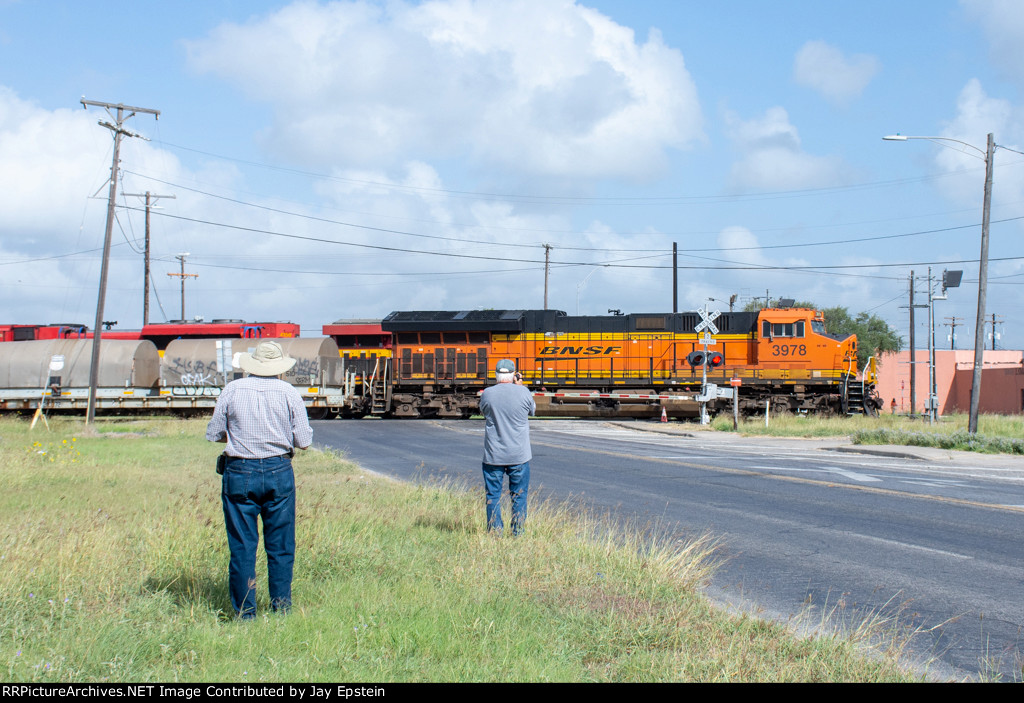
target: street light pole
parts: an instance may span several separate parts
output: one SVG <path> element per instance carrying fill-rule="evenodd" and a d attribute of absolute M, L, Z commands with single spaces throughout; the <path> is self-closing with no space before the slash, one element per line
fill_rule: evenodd
<path fill-rule="evenodd" d="M 990 132 L 987 137 L 987 149 L 983 151 L 975 146 L 959 140 L 945 137 L 891 135 L 882 138 L 888 141 L 906 141 L 912 139 L 955 142 L 982 154 L 986 165 L 981 242 L 981 250 L 979 260 L 979 290 L 976 323 L 974 364 L 973 370 L 968 432 L 974 435 L 977 431 L 982 375 L 984 344 L 984 321 L 987 292 L 987 281 L 989 250 L 989 233 L 993 162 L 995 148 L 994 135 Z"/>

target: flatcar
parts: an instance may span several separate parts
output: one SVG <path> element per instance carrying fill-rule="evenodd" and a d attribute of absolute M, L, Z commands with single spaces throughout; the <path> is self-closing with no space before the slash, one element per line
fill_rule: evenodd
<path fill-rule="evenodd" d="M 104 329 L 101 339 L 136 340 L 147 340 L 153 342 L 161 354 L 171 341 L 178 339 L 237 338 L 291 338 L 300 336 L 300 325 L 289 322 L 246 322 L 240 319 L 218 319 L 211 321 L 175 321 L 145 325 L 139 330 Z M 92 339 L 93 333 L 85 324 L 63 323 L 46 324 L 14 324 L 0 325 L 0 342 L 57 339 Z"/>
<path fill-rule="evenodd" d="M 874 363 L 858 378 L 855 335 L 828 335 L 822 312 L 803 308 L 770 308 L 755 312 L 724 313 L 714 321 L 719 331 L 706 350 L 698 329 L 701 319 L 697 313 L 665 313 L 600 316 L 571 316 L 555 310 L 420 311 L 391 313 L 381 322 L 381 329 L 394 335 L 391 363 L 381 376 L 370 381 L 367 412 L 404 417 L 464 417 L 478 411 L 478 392 L 491 382 L 490 367 L 499 359 L 512 358 L 538 400 L 538 413 L 556 415 L 609 415 L 648 416 L 662 413 L 677 416 L 694 416 L 705 382 L 721 386 L 737 386 L 739 410 L 747 414 L 762 412 L 767 404 L 774 412 L 875 413 L 882 404 L 874 391 Z M 726 404 L 712 399 L 707 406 L 713 411 Z"/>
<path fill-rule="evenodd" d="M 84 338 L 87 333 L 87 326 L 80 324 L 64 323 L 42 324 L 10 324 L 0 325 L 0 342 Z"/>

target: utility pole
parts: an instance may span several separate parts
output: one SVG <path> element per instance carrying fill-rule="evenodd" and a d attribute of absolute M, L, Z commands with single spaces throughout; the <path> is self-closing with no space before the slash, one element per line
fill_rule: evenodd
<path fill-rule="evenodd" d="M 179 260 L 181 267 L 181 273 L 169 273 L 166 275 L 173 277 L 178 276 L 181 280 L 181 321 L 185 322 L 185 279 L 189 277 L 197 278 L 199 274 L 185 273 L 184 267 L 186 257 L 190 255 L 188 252 L 177 255 L 175 258 Z"/>
<path fill-rule="evenodd" d="M 987 138 L 987 147 L 985 151 L 971 144 L 953 138 L 937 136 L 903 136 L 898 134 L 882 137 L 888 141 L 906 141 L 910 139 L 923 139 L 931 141 L 951 141 L 983 154 L 986 167 L 981 238 L 981 249 L 979 259 L 979 290 L 975 333 L 974 364 L 972 379 L 968 431 L 971 435 L 977 433 L 983 363 L 985 311 L 986 306 L 989 252 L 989 233 L 994 154 L 996 146 L 993 133 L 988 133 Z"/>
<path fill-rule="evenodd" d="M 931 270 L 929 266 L 927 281 L 928 281 L 928 302 L 923 304 L 914 303 L 916 278 L 913 270 L 910 275 L 909 297 L 910 325 L 909 337 L 910 357 L 910 416 L 916 415 L 916 364 L 921 363 L 927 363 L 929 367 L 928 398 L 928 404 L 930 421 L 934 421 L 931 408 L 934 404 L 935 393 L 934 382 L 934 329 L 932 283 Z M 915 311 L 919 308 L 928 308 L 928 325 L 929 333 L 927 337 L 928 362 L 916 362 L 915 324 Z M 945 300 L 944 294 L 940 299 Z"/>
<path fill-rule="evenodd" d="M 678 313 L 678 278 L 677 255 L 677 243 L 673 241 L 673 253 L 672 257 L 673 267 L 673 313 Z"/>
<path fill-rule="evenodd" d="M 928 267 L 928 295 L 929 353 L 929 382 L 928 401 L 929 423 L 934 424 L 937 419 L 937 392 L 935 370 L 935 337 L 933 293 L 931 267 Z"/>
<path fill-rule="evenodd" d="M 545 252 L 545 265 L 544 288 L 544 310 L 548 310 L 548 285 L 550 262 L 550 255 L 551 245 L 547 244 L 544 244 Z"/>
<path fill-rule="evenodd" d="M 770 293 L 768 289 L 766 289 L 766 294 L 763 299 L 766 302 L 761 307 L 762 309 L 770 307 Z M 760 296 L 751 296 L 751 300 L 756 303 L 762 299 Z"/>
<path fill-rule="evenodd" d="M 983 206 L 983 215 L 979 264 L 979 289 L 975 338 L 975 351 L 969 416 L 968 433 L 977 434 L 982 375 L 984 343 L 984 320 L 986 304 L 989 250 L 989 233 L 994 154 L 995 146 L 993 132 L 987 135 L 987 146 L 985 159 L 986 171 Z"/>
<path fill-rule="evenodd" d="M 950 350 L 954 350 L 955 348 L 956 337 L 955 330 L 958 325 L 957 322 L 958 319 L 963 320 L 963 318 L 957 318 L 956 316 L 949 317 L 944 319 L 951 320 L 943 325 L 951 328 L 951 332 L 949 337 L 950 343 Z"/>
<path fill-rule="evenodd" d="M 90 424 L 94 421 L 99 371 L 101 336 L 110 250 L 115 209 L 120 146 L 122 136 L 139 137 L 123 127 L 124 121 L 141 112 L 154 115 L 157 120 L 160 114 L 158 110 L 94 101 L 88 101 L 83 97 L 80 101 L 84 109 L 93 106 L 104 108 L 115 122 L 99 121 L 100 125 L 112 131 L 114 142 L 108 202 L 108 209 L 102 259 L 96 316 L 93 331 L 93 341 L 90 371 L 90 387 L 87 407 L 86 424 Z M 111 109 L 116 109 L 116 118 L 110 113 Z M 131 112 L 125 117 L 125 111 Z"/>
<path fill-rule="evenodd" d="M 992 343 L 991 350 L 995 351 L 996 347 L 996 340 L 1000 337 L 996 331 L 996 324 L 1003 324 L 1003 320 L 997 320 L 996 314 L 992 313 L 991 316 L 991 320 L 987 323 L 992 325 L 992 330 L 990 336 Z"/>
<path fill-rule="evenodd" d="M 150 262 L 151 258 L 150 245 L 150 218 L 152 201 L 156 199 L 165 198 L 175 199 L 176 195 L 158 195 L 147 191 L 143 194 L 132 194 L 126 193 L 125 197 L 145 197 L 146 206 L 145 215 L 145 238 L 144 261 L 144 294 L 143 327 L 149 325 L 149 300 L 150 278 Z"/>
<path fill-rule="evenodd" d="M 914 271 L 911 271 L 910 279 L 909 298 L 909 316 L 910 320 L 909 339 L 910 361 L 910 416 L 916 415 L 916 387 L 915 328 L 915 315 L 914 292 L 915 280 Z"/>

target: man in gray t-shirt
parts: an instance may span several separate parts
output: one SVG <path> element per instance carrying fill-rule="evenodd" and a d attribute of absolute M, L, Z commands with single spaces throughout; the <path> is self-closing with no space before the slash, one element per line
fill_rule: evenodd
<path fill-rule="evenodd" d="M 486 512 L 488 529 L 500 532 L 503 528 L 500 506 L 500 500 L 505 474 L 509 479 L 509 490 L 512 503 L 512 533 L 517 536 L 521 533 L 527 514 L 527 501 L 531 453 L 528 418 L 537 411 L 531 391 L 522 385 L 521 376 L 515 372 L 515 363 L 506 359 L 498 362 L 495 369 L 497 384 L 484 390 L 480 399 L 480 409 L 486 420 L 484 441 L 483 474 L 486 492 Z"/>

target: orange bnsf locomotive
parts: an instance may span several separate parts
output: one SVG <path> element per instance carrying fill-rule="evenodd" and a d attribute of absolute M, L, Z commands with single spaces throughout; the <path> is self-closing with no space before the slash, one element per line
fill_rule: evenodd
<path fill-rule="evenodd" d="M 882 404 L 874 391 L 874 362 L 858 378 L 856 336 L 828 335 L 821 311 L 801 308 L 775 308 L 752 312 L 724 313 L 713 321 L 718 330 L 705 351 L 698 313 L 635 314 L 607 316 L 569 316 L 560 311 L 449 311 L 393 312 L 382 321 L 381 329 L 393 335 L 392 356 L 370 380 L 364 412 L 402 417 L 466 417 L 478 411 L 478 391 L 493 382 L 492 365 L 502 358 L 514 359 L 526 385 L 535 393 L 539 415 L 591 415 L 643 417 L 657 415 L 694 416 L 705 383 L 737 388 L 739 411 L 749 414 L 765 411 L 766 403 L 773 412 L 858 413 L 875 414 Z M 732 407 L 732 400 L 708 400 L 710 412 Z"/>

